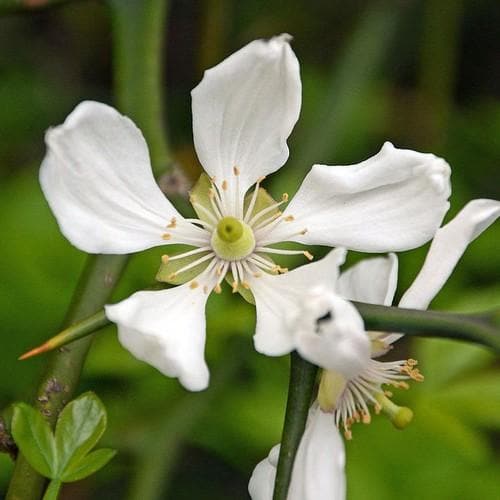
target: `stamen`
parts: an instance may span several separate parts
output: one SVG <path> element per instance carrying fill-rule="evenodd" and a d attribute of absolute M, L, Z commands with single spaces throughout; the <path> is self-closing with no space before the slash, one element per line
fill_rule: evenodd
<path fill-rule="evenodd" d="M 177 224 L 176 219 L 176 217 L 172 217 L 172 218 L 170 222 L 166 227 L 169 228 L 175 228 Z"/>
<path fill-rule="evenodd" d="M 240 193 L 239 176 L 240 172 L 237 166 L 233 166 L 233 172 L 235 176 L 236 180 L 236 184 L 234 192 L 234 207 L 236 216 L 241 219 L 242 216 L 244 200 L 240 203 Z"/>
<path fill-rule="evenodd" d="M 212 252 L 208 254 L 183 267 L 170 275 L 169 278 L 170 280 L 174 279 L 180 274 L 214 257 L 215 253 Z"/>
<path fill-rule="evenodd" d="M 254 232 L 260 231 L 260 230 L 265 228 L 268 224 L 270 224 L 278 219 L 282 216 L 282 212 L 278 211 L 270 217 L 265 219 L 261 222 L 260 223 L 253 227 Z M 278 222 L 282 221 L 280 219 Z"/>
<path fill-rule="evenodd" d="M 171 239 L 171 234 L 167 233 L 165 233 L 162 235 L 162 239 L 164 240 L 168 240 L 167 241 Z"/>
<path fill-rule="evenodd" d="M 226 180 L 223 180 L 222 184 L 221 186 L 224 191 L 227 191 L 228 187 L 228 184 Z"/>
<path fill-rule="evenodd" d="M 199 285 L 198 282 L 194 281 L 193 280 L 190 284 L 190 288 L 192 289 L 196 289 Z"/>
<path fill-rule="evenodd" d="M 168 262 L 177 260 L 194 255 L 200 253 L 201 253 L 212 250 L 210 246 L 203 246 L 205 247 L 201 247 L 175 255 L 171 257 L 167 255 L 163 255 L 162 258 L 162 262 L 165 264 L 169 263 Z M 165 260 L 163 259 L 166 258 Z"/>
<path fill-rule="evenodd" d="M 200 219 L 190 218 L 186 219 L 184 219 L 186 222 L 190 222 L 194 224 L 198 224 L 208 228 L 209 230 L 213 230 L 215 226 L 214 225 Z"/>
<path fill-rule="evenodd" d="M 163 264 L 167 264 L 169 260 L 169 256 L 166 254 L 165 254 L 161 256 L 161 260 Z"/>
<path fill-rule="evenodd" d="M 313 256 L 310 252 L 306 251 L 296 250 L 285 250 L 259 246 L 255 248 L 255 252 L 265 253 L 287 255 L 298 255 L 302 254 L 309 260 L 313 260 Z"/>
<path fill-rule="evenodd" d="M 284 218 L 284 220 L 287 222 L 291 222 L 295 220 L 295 219 L 293 215 L 289 215 Z"/>
<path fill-rule="evenodd" d="M 262 210 L 255 214 L 254 217 L 250 220 L 249 225 L 253 227 L 255 223 L 255 222 L 268 213 L 276 209 L 288 200 L 288 194 L 284 193 L 280 202 L 277 202 Z"/>
<path fill-rule="evenodd" d="M 248 222 L 248 220 L 250 217 L 253 211 L 255 205 L 259 190 L 261 181 L 266 177 L 260 177 L 257 181 L 255 187 L 251 200 L 244 217 L 244 222 Z"/>
<path fill-rule="evenodd" d="M 215 225 L 218 221 L 215 215 L 205 208 L 205 207 L 198 203 L 191 201 L 192 206 L 198 210 L 199 211 L 205 214 L 208 218 L 212 220 Z"/>
<path fill-rule="evenodd" d="M 212 189 L 209 190 L 209 197 L 213 211 L 219 219 L 223 217 L 222 214 L 222 202 L 218 203 L 217 204 L 215 200 L 216 196 L 216 190 L 212 188 Z"/>

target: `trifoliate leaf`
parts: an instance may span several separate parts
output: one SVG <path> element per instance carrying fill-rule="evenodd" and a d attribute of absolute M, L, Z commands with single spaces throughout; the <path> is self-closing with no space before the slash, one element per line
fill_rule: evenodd
<path fill-rule="evenodd" d="M 61 479 L 65 482 L 71 482 L 79 480 L 89 476 L 107 464 L 116 454 L 116 450 L 101 448 L 103 449 L 96 450 L 81 458 L 79 462 L 71 464 L 64 472 Z"/>
<path fill-rule="evenodd" d="M 37 410 L 24 403 L 15 404 L 12 421 L 12 433 L 16 443 L 22 453 L 33 468 L 42 475 L 49 478 L 53 478 L 57 474 L 58 464 L 57 455 L 54 437 L 48 424 Z"/>
<path fill-rule="evenodd" d="M 56 450 L 59 458 L 59 467 L 58 474 L 61 478 L 63 474 L 73 464 L 77 463 L 95 446 L 105 430 L 107 422 L 106 412 L 102 403 L 96 395 L 90 392 L 87 392 L 68 404 L 63 410 L 60 415 L 56 426 L 55 435 Z"/>

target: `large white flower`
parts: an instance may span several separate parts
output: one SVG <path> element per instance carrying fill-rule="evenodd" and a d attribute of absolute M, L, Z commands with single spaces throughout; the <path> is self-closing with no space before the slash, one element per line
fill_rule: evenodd
<path fill-rule="evenodd" d="M 370 404 L 374 407 L 376 412 L 383 410 L 397 427 L 404 427 L 412 417 L 411 410 L 396 405 L 389 398 L 383 386 L 407 387 L 405 379 L 423 380 L 414 360 L 383 362 L 373 359 L 388 351 L 401 334 L 389 334 L 381 332 L 368 332 L 371 342 L 371 353 L 357 349 L 357 361 L 350 372 L 346 372 L 345 363 L 332 358 L 333 363 L 320 365 L 327 369 L 322 375 L 318 397 L 321 408 L 334 414 L 336 424 L 343 427 L 346 437 L 351 438 L 351 423 L 362 421 L 367 424 L 370 420 Z M 418 275 L 399 303 L 400 307 L 425 309 L 446 282 L 469 243 L 497 219 L 500 214 L 500 201 L 481 199 L 469 202 L 454 219 L 438 230 L 429 250 L 423 266 Z M 375 304 L 391 305 L 396 288 L 397 276 L 397 257 L 391 253 L 387 258 L 381 257 L 363 260 L 341 274 L 337 286 L 337 291 L 346 299 Z M 325 319 L 321 322 L 319 334 L 330 342 L 338 336 L 334 313 L 331 318 Z M 305 327 L 301 327 L 297 335 L 307 339 L 309 336 Z M 316 317 L 324 317 L 329 308 L 325 305 L 326 309 L 318 310 Z M 359 343 L 360 335 L 358 331 L 356 337 L 351 337 L 351 346 Z"/>
<path fill-rule="evenodd" d="M 344 444 L 331 414 L 323 412 L 316 404 L 310 411 L 305 430 L 298 448 L 293 467 L 291 480 L 287 497 L 288 500 L 344 500 L 346 491 L 345 470 L 345 455 Z M 280 445 L 276 445 L 271 450 L 268 457 L 258 464 L 254 470 L 250 480 L 248 488 L 252 500 L 272 500 L 274 488 Z"/>
<path fill-rule="evenodd" d="M 267 41 L 255 40 L 207 72 L 192 93 L 194 143 L 205 173 L 192 191 L 191 201 L 199 218 L 183 218 L 162 193 L 153 179 L 146 142 L 134 123 L 107 105 L 84 101 L 69 115 L 64 124 L 46 132 L 48 151 L 40 171 L 41 186 L 64 235 L 79 249 L 93 253 L 123 254 L 162 245 L 185 244 L 191 247 L 180 255 L 164 256 L 158 279 L 181 286 L 158 292 L 139 292 L 120 303 L 106 308 L 107 317 L 118 324 L 120 342 L 137 357 L 150 363 L 164 373 L 178 378 L 191 391 L 206 388 L 209 376 L 204 357 L 206 299 L 212 290 L 219 292 L 224 279 L 228 279 L 234 290 L 246 295 L 250 289 L 257 305 L 256 349 L 268 355 L 281 355 L 295 348 L 294 340 L 279 321 L 287 310 L 292 313 L 297 293 L 315 276 L 330 276 L 337 268 L 328 269 L 329 259 L 299 274 L 272 276 L 285 271 L 271 259 L 274 255 L 302 254 L 311 259 L 309 252 L 277 249 L 269 245 L 285 241 L 336 246 L 371 252 L 404 250 L 420 246 L 434 235 L 448 207 L 449 165 L 433 155 L 398 149 L 387 142 L 375 156 L 356 165 L 333 167 L 315 164 L 283 214 L 279 209 L 288 197 L 277 203 L 259 186 L 265 176 L 281 168 L 288 156 L 287 140 L 298 117 L 301 103 L 301 86 L 298 62 L 288 43 L 289 37 L 285 34 Z"/>

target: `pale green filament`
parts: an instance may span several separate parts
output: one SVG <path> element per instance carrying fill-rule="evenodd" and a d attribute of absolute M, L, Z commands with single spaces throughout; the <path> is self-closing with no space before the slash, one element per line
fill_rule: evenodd
<path fill-rule="evenodd" d="M 211 245 L 217 256 L 225 260 L 234 261 L 243 259 L 252 253 L 255 247 L 255 238 L 252 229 L 244 222 L 234 217 L 227 216 L 222 218 L 217 225 L 216 231 L 212 232 Z"/>

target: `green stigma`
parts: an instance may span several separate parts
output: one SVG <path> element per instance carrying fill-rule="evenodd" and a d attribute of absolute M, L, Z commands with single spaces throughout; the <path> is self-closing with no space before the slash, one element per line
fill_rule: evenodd
<path fill-rule="evenodd" d="M 394 403 L 382 393 L 375 395 L 377 401 L 380 405 L 380 409 L 388 416 L 392 423 L 396 428 L 401 430 L 405 428 L 409 425 L 413 418 L 413 413 L 411 409 L 406 407 L 400 407 Z"/>
<path fill-rule="evenodd" d="M 244 258 L 251 254 L 255 247 L 255 239 L 252 229 L 244 222 L 234 217 L 228 216 L 221 219 L 212 235 L 211 242 L 212 248 L 219 257 L 225 260 L 239 260 Z"/>

